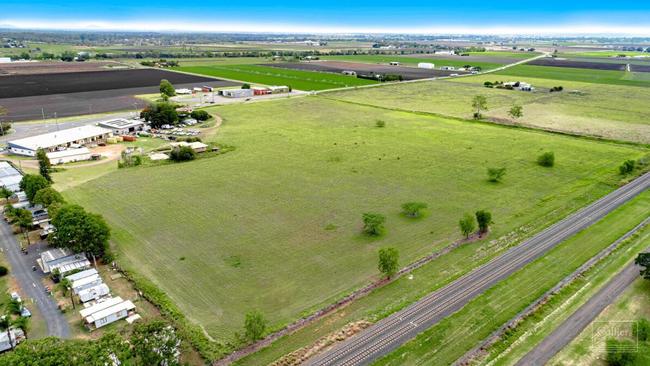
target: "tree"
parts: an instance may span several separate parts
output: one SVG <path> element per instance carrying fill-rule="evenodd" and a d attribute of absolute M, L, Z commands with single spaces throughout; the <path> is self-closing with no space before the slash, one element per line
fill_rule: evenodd
<path fill-rule="evenodd" d="M 385 223 L 385 218 L 383 215 L 376 213 L 363 213 L 362 217 L 364 225 L 363 231 L 368 235 L 375 236 L 379 235 L 383 232 L 384 228 L 383 224 Z"/>
<path fill-rule="evenodd" d="M 606 360 L 608 365 L 613 366 L 622 366 L 631 365 L 635 362 L 637 355 L 635 350 L 637 346 L 631 341 L 627 340 L 619 340 L 612 338 L 606 340 Z"/>
<path fill-rule="evenodd" d="M 203 110 L 195 110 L 191 112 L 190 116 L 198 121 L 205 121 L 209 119 L 210 118 L 210 114 L 207 111 Z"/>
<path fill-rule="evenodd" d="M 11 123 L 7 122 L 0 122 L 0 136 L 2 136 L 7 135 L 10 131 L 12 126 Z M 3 114 L 1 113 L 0 113 L 1 116 Z"/>
<path fill-rule="evenodd" d="M 633 172 L 636 166 L 636 161 L 634 160 L 627 160 L 619 167 L 619 171 L 621 175 L 629 174 L 629 173 Z"/>
<path fill-rule="evenodd" d="M 61 207 L 52 219 L 52 225 L 57 228 L 55 233 L 50 234 L 50 243 L 58 247 L 66 247 L 77 253 L 83 252 L 106 258 L 110 254 L 109 251 L 108 241 L 110 237 L 110 230 L 102 216 L 86 212 L 80 205 L 68 204 Z"/>
<path fill-rule="evenodd" d="M 6 200 L 7 199 L 9 199 L 13 194 L 13 192 L 5 187 L 6 186 L 2 186 L 1 188 L 0 186 L 0 197 Z"/>
<path fill-rule="evenodd" d="M 403 214 L 410 217 L 419 217 L 421 214 L 422 210 L 426 209 L 429 206 L 425 203 L 421 202 L 408 202 L 401 205 Z"/>
<path fill-rule="evenodd" d="M 472 100 L 472 106 L 475 111 L 474 116 L 475 120 L 481 118 L 481 112 L 485 110 L 488 110 L 487 103 L 487 99 L 485 96 L 481 95 L 476 95 Z"/>
<path fill-rule="evenodd" d="M 39 171 L 40 175 L 44 177 L 47 181 L 51 183 L 52 181 L 50 173 L 51 169 L 51 163 L 44 149 L 40 148 L 39 148 L 36 155 L 39 163 Z"/>
<path fill-rule="evenodd" d="M 26 238 L 29 246 L 31 244 L 29 234 L 29 230 L 33 224 L 33 218 L 32 214 L 29 210 L 20 208 L 14 211 L 14 216 L 17 222 L 20 227 L 23 234 Z"/>
<path fill-rule="evenodd" d="M 63 196 L 52 187 L 47 187 L 41 189 L 37 191 L 34 197 L 34 204 L 40 204 L 47 208 L 54 203 L 65 203 Z"/>
<path fill-rule="evenodd" d="M 636 338 L 638 340 L 642 342 L 646 342 L 646 341 L 650 340 L 650 320 L 643 318 L 634 323 L 632 328 L 633 334 Z"/>
<path fill-rule="evenodd" d="M 160 83 L 160 85 L 159 89 L 162 96 L 165 96 L 170 97 L 176 95 L 176 94 L 175 90 L 173 86 L 168 80 L 164 79 L 162 79 Z"/>
<path fill-rule="evenodd" d="M 492 217 L 490 212 L 484 210 L 480 210 L 475 213 L 476 218 L 479 228 L 479 232 L 482 233 L 486 233 L 489 229 L 489 225 L 492 224 Z"/>
<path fill-rule="evenodd" d="M 196 157 L 196 153 L 191 147 L 187 146 L 178 146 L 173 148 L 170 154 L 170 159 L 177 162 L 194 160 Z"/>
<path fill-rule="evenodd" d="M 376 120 L 376 124 L 375 122 L 376 127 L 381 128 L 385 127 L 386 125 L 385 121 L 381 120 Z"/>
<path fill-rule="evenodd" d="M 641 267 L 643 267 L 640 272 L 640 274 L 644 279 L 649 280 L 650 280 L 650 253 L 639 253 L 635 260 L 635 264 L 636 264 Z"/>
<path fill-rule="evenodd" d="M 263 338 L 264 333 L 266 329 L 267 323 L 262 313 L 256 310 L 254 310 L 247 313 L 245 317 L 245 322 L 244 326 L 245 330 L 245 335 L 247 339 L 253 342 Z"/>
<path fill-rule="evenodd" d="M 0 277 L 2 277 L 8 274 L 8 272 L 9 272 L 7 267 L 0 265 Z"/>
<path fill-rule="evenodd" d="M 131 339 L 134 355 L 139 361 L 140 365 L 161 365 L 170 366 L 179 365 L 179 360 L 180 350 L 179 352 L 180 341 L 173 327 L 161 320 L 157 320 L 144 323 L 137 323 L 132 334 Z"/>
<path fill-rule="evenodd" d="M 509 116 L 514 119 L 517 119 L 523 117 L 523 107 L 519 105 L 513 105 L 508 112 Z"/>
<path fill-rule="evenodd" d="M 383 274 L 388 278 L 390 278 L 397 273 L 398 269 L 398 265 L 399 255 L 398 250 L 394 248 L 383 248 L 379 250 L 379 263 L 378 267 L 379 271 Z"/>
<path fill-rule="evenodd" d="M 241 89 L 249 89 L 251 88 L 250 84 L 246 83 L 244 83 L 243 85 L 242 83 Z"/>
<path fill-rule="evenodd" d="M 474 217 L 470 214 L 468 213 L 467 212 L 459 222 L 460 229 L 462 234 L 467 238 L 469 238 L 470 234 L 475 230 L 476 226 Z"/>
<path fill-rule="evenodd" d="M 179 119 L 178 113 L 175 105 L 168 102 L 160 102 L 148 106 L 143 109 L 140 114 L 140 117 L 145 119 L 148 123 L 149 122 L 152 128 L 159 128 L 166 124 L 170 125 L 174 125 L 178 123 Z"/>
<path fill-rule="evenodd" d="M 43 176 L 39 175 L 29 174 L 23 175 L 23 177 L 19 185 L 21 190 L 24 191 L 29 201 L 30 201 L 32 204 L 36 193 L 40 190 L 49 186 L 51 184 Z"/>
<path fill-rule="evenodd" d="M 487 170 L 488 180 L 491 182 L 500 182 L 506 172 L 506 168 L 504 167 L 500 167 L 502 168 L 488 168 Z"/>
<path fill-rule="evenodd" d="M 546 152 L 544 153 L 538 157 L 537 162 L 540 166 L 549 167 L 555 166 L 554 165 L 554 160 L 555 162 L 554 153 L 552 152 Z"/>

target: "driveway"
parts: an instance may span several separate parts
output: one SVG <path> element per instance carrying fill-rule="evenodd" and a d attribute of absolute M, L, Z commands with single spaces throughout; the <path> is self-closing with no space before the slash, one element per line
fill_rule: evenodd
<path fill-rule="evenodd" d="M 26 304 L 32 303 L 36 305 L 46 322 L 49 336 L 54 336 L 62 338 L 69 338 L 70 334 L 70 330 L 66 318 L 59 310 L 54 300 L 51 296 L 47 295 L 41 281 L 44 275 L 40 270 L 32 271 L 32 266 L 36 266 L 36 260 L 42 250 L 46 249 L 45 243 L 34 244 L 29 247 L 29 255 L 23 254 L 20 250 L 19 243 L 12 233 L 12 229 L 4 220 L 0 220 L 0 234 L 1 250 L 6 256 L 11 266 L 10 276 L 15 277 L 21 289 L 21 294 Z"/>

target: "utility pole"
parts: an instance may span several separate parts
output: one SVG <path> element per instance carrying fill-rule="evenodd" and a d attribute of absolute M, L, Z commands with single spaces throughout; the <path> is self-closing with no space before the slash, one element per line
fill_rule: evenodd
<path fill-rule="evenodd" d="M 42 119 L 44 120 L 45 119 L 44 108 L 43 107 L 41 108 L 42 114 Z"/>

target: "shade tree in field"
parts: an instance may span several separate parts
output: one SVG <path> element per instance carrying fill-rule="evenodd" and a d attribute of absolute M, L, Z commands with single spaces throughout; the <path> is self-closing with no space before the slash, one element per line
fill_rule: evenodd
<path fill-rule="evenodd" d="M 493 223 L 492 221 L 492 217 L 491 213 L 485 210 L 480 210 L 475 213 L 477 224 L 478 222 L 479 232 L 482 233 L 486 233 L 489 229 L 489 225 Z"/>
<path fill-rule="evenodd" d="M 523 117 L 523 107 L 519 105 L 513 105 L 508 112 L 508 115 L 513 119 L 517 119 Z"/>
<path fill-rule="evenodd" d="M 459 225 L 461 232 L 465 238 L 469 238 L 471 234 L 476 228 L 476 224 L 474 216 L 468 213 L 467 213 L 459 220 Z"/>
<path fill-rule="evenodd" d="M 650 280 L 650 253 L 639 253 L 635 260 L 635 264 L 636 264 L 641 267 L 640 275 L 646 280 Z"/>
<path fill-rule="evenodd" d="M 40 204 L 46 208 L 50 206 L 55 203 L 66 203 L 62 195 L 52 187 L 45 187 L 36 192 L 34 199 L 34 204 Z"/>
<path fill-rule="evenodd" d="M 110 230 L 102 216 L 87 212 L 80 206 L 72 204 L 67 204 L 59 208 L 52 219 L 52 223 L 56 228 L 56 232 L 51 234 L 49 238 L 50 243 L 55 246 L 68 248 L 77 254 L 82 252 L 101 257 L 106 261 L 110 260 L 110 253 L 108 243 L 110 236 Z"/>
<path fill-rule="evenodd" d="M 414 217 L 419 217 L 424 209 L 428 208 L 428 204 L 421 202 L 408 202 L 403 204 L 402 205 L 402 212 L 405 216 L 416 218 Z"/>
<path fill-rule="evenodd" d="M 170 97 L 176 95 L 175 89 L 174 88 L 172 84 L 168 80 L 164 79 L 162 79 L 160 83 L 159 89 L 162 96 L 165 97 Z"/>
<path fill-rule="evenodd" d="M 488 181 L 493 182 L 500 182 L 505 174 L 506 173 L 506 169 L 505 167 L 502 167 L 498 168 L 489 168 L 487 169 Z"/>
<path fill-rule="evenodd" d="M 263 338 L 267 326 L 267 322 L 262 313 L 256 310 L 248 312 L 245 317 L 245 321 L 244 325 L 245 331 L 245 335 L 246 339 L 253 342 Z"/>
<path fill-rule="evenodd" d="M 383 215 L 376 213 L 365 213 L 362 215 L 363 225 L 364 223 L 363 231 L 368 235 L 373 236 L 377 236 L 381 234 L 384 230 L 384 224 L 386 219 Z"/>
<path fill-rule="evenodd" d="M 49 182 L 53 182 L 50 174 L 51 170 L 51 163 L 49 159 L 45 150 L 41 148 L 37 150 L 36 156 L 39 164 L 39 174 L 45 178 Z"/>
<path fill-rule="evenodd" d="M 34 203 L 34 198 L 37 192 L 42 189 L 47 187 L 51 184 L 47 179 L 40 175 L 31 174 L 27 174 L 23 176 L 23 177 L 19 185 L 20 189 L 25 192 L 28 199 L 31 203 Z"/>
<path fill-rule="evenodd" d="M 472 100 L 472 107 L 474 110 L 474 118 L 477 119 L 481 118 L 482 116 L 481 112 L 487 110 L 488 110 L 487 102 L 487 98 L 485 96 L 481 95 L 476 95 Z"/>
<path fill-rule="evenodd" d="M 538 157 L 537 162 L 540 166 L 547 167 L 554 167 L 555 157 L 553 152 L 545 152 Z"/>
<path fill-rule="evenodd" d="M 379 250 L 379 260 L 378 267 L 379 271 L 383 274 L 388 278 L 390 278 L 396 274 L 398 270 L 399 253 L 397 249 L 393 248 L 383 248 Z"/>

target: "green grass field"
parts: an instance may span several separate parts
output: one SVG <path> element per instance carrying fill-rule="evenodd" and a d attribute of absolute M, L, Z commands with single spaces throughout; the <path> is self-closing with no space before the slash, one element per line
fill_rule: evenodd
<path fill-rule="evenodd" d="M 420 365 L 425 364 L 446 365 L 451 364 L 510 319 L 577 268 L 646 218 L 650 208 L 650 191 L 646 191 L 631 201 L 622 206 L 594 225 L 584 230 L 553 249 L 543 257 L 531 263 L 471 301 L 457 312 L 441 321 L 392 353 L 375 363 L 377 365 Z"/>
<path fill-rule="evenodd" d="M 415 66 L 421 62 L 430 62 L 435 64 L 437 68 L 444 66 L 448 66 L 461 67 L 466 65 L 479 66 L 484 70 L 493 69 L 501 66 L 504 64 L 497 62 L 473 62 L 458 56 L 458 59 L 435 58 L 435 55 L 426 58 L 402 56 L 382 55 L 346 55 L 344 56 L 323 56 L 320 58 L 324 60 L 347 61 L 352 62 L 389 64 L 389 62 L 396 61 L 408 66 Z M 518 60 L 514 59 L 511 61 L 515 62 Z"/>
<path fill-rule="evenodd" d="M 529 77 L 541 79 L 550 79 L 560 81 L 572 81 L 602 84 L 646 87 L 650 87 L 650 83 L 646 80 L 630 79 L 625 76 L 630 73 L 624 71 L 604 70 L 583 69 L 579 68 L 562 67 L 527 65 L 519 65 L 494 73 L 497 75 L 504 75 L 522 77 Z"/>
<path fill-rule="evenodd" d="M 620 51 L 604 50 L 602 51 L 592 51 L 570 52 L 566 52 L 560 55 L 562 56 L 585 57 L 603 58 L 614 57 L 621 55 L 630 56 L 650 56 L 650 53 L 645 52 L 631 51 Z"/>
<path fill-rule="evenodd" d="M 285 69 L 266 66 L 254 65 L 225 65 L 214 66 L 181 66 L 173 69 L 181 71 L 254 83 L 268 85 L 286 85 L 298 90 L 311 91 L 373 84 L 377 83 L 376 81 L 358 78 L 337 74 Z"/>
<path fill-rule="evenodd" d="M 474 95 L 483 95 L 487 97 L 489 109 L 483 113 L 486 118 L 505 123 L 515 123 L 554 130 L 646 144 L 650 143 L 650 122 L 647 117 L 647 101 L 650 96 L 650 88 L 630 86 L 592 83 L 521 76 L 506 74 L 509 69 L 502 74 L 489 74 L 460 78 L 396 85 L 389 85 L 378 88 L 327 93 L 327 97 L 358 103 L 374 105 L 383 107 L 426 112 L 462 118 L 471 118 L 473 111 L 471 105 Z M 538 90 L 533 93 L 486 88 L 483 85 L 484 81 L 526 81 L 535 86 Z M 507 113 L 514 104 L 523 106 L 523 117 L 514 121 Z M 564 91 L 560 93 L 549 93 L 547 89 L 559 85 L 564 86 Z"/>
<path fill-rule="evenodd" d="M 522 59 L 531 58 L 535 56 L 540 54 L 539 52 L 535 52 L 507 51 L 485 51 L 483 52 L 467 52 L 472 56 L 480 56 L 497 57 L 501 58 L 506 57 L 518 59 Z"/>
<path fill-rule="evenodd" d="M 336 299 L 376 276 L 377 249 L 389 245 L 399 248 L 403 265 L 459 238 L 457 222 L 463 213 L 482 208 L 491 209 L 496 223 L 491 240 L 550 215 L 555 219 L 614 188 L 619 178 L 616 169 L 623 160 L 639 158 L 648 152 L 644 149 L 500 127 L 358 106 L 314 96 L 263 103 L 224 106 L 212 109 L 225 119 L 217 141 L 237 148 L 219 157 L 181 164 L 120 170 L 64 191 L 65 197 L 105 216 L 113 228 L 113 240 L 122 264 L 151 279 L 179 305 L 184 312 L 217 339 L 228 339 L 241 328 L 244 313 L 256 307 L 265 313 L 273 330 Z M 373 240 L 361 235 L 361 213 L 380 212 L 387 216 L 387 234 Z M 400 204 L 414 200 L 427 202 L 431 208 L 424 218 L 411 221 L 400 214 Z M 494 185 L 486 181 L 486 166 L 507 166 L 508 172 L 504 183 Z M 549 170 L 534 163 L 538 154 L 549 149 L 556 153 L 557 166 Z M 374 127 L 377 120 L 386 121 L 386 128 Z"/>

